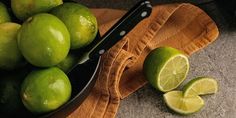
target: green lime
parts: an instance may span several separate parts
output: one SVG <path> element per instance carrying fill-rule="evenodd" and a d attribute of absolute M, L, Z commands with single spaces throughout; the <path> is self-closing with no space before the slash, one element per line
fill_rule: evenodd
<path fill-rule="evenodd" d="M 57 67 L 64 71 L 66 73 L 76 64 L 78 57 L 77 57 L 74 55 L 70 53 L 69 53 L 65 59 L 57 65 Z"/>
<path fill-rule="evenodd" d="M 20 50 L 18 49 L 17 42 L 17 35 L 18 31 L 21 26 L 19 24 L 13 23 L 7 22 L 9 23 L 6 23 L 0 24 L 0 69 L 5 70 L 10 70 L 14 69 L 22 64 L 23 60 L 23 56 L 21 54 Z"/>
<path fill-rule="evenodd" d="M 70 36 L 68 31 L 66 27 L 62 21 L 61 21 L 56 17 L 52 15 L 44 13 L 40 14 L 38 14 L 32 17 L 31 17 L 25 22 L 23 24 L 19 31 L 18 36 L 18 45 L 23 55 L 26 59 L 27 61 L 36 66 L 43 67 L 48 67 L 57 65 L 59 63 L 66 58 L 70 48 Z"/>
<path fill-rule="evenodd" d="M 16 17 L 21 20 L 25 20 L 31 16 L 39 13 L 42 13 L 50 11 L 52 8 L 57 6 L 61 4 L 63 4 L 63 0 L 11 0 L 11 7 Z"/>
<path fill-rule="evenodd" d="M 58 68 L 54 67 L 53 67 L 45 69 L 39 70 L 38 70 L 31 72 L 22 83 L 21 93 L 21 97 L 24 104 L 27 109 L 33 113 L 37 114 L 49 112 L 56 109 L 68 101 L 70 97 L 71 93 L 71 86 L 70 82 L 68 78 L 64 72 Z"/>
<path fill-rule="evenodd" d="M 84 6 L 77 3 L 65 3 L 63 4 L 58 6 L 53 9 L 51 13 L 53 14 L 63 21 L 67 27 L 70 33 L 71 39 L 71 49 L 75 49 L 82 48 L 86 46 L 92 42 L 95 38 L 98 31 L 97 21 L 95 16 L 92 14 L 88 8 Z"/>
<path fill-rule="evenodd" d="M 5 5 L 1 2 L 0 3 L 0 24 L 3 23 L 11 21 L 11 19 L 7 9 Z"/>
<path fill-rule="evenodd" d="M 174 111 L 181 114 L 186 115 L 194 113 L 200 110 L 204 105 L 204 101 L 201 97 L 197 96 L 185 98 L 184 96 L 183 98 L 183 92 L 181 91 L 173 91 L 166 93 L 162 96 L 164 96 L 164 99 L 168 107 Z"/>
<path fill-rule="evenodd" d="M 4 114 L 8 116 L 12 116 L 20 114 L 27 111 L 24 106 L 21 100 L 20 96 L 20 92 L 21 84 L 25 77 L 27 73 L 27 71 L 23 70 L 22 72 L 21 70 L 19 71 L 17 70 L 16 72 L 8 73 L 10 75 L 4 75 L 6 76 L 1 75 L 0 82 L 0 114 Z"/>
<path fill-rule="evenodd" d="M 218 90 L 218 85 L 216 80 L 212 78 L 206 77 L 200 77 L 196 78 L 192 80 L 184 86 L 184 97 L 189 97 L 201 95 L 212 94 L 217 92 Z"/>
<path fill-rule="evenodd" d="M 184 81 L 189 70 L 189 62 L 187 56 L 185 55 L 180 51 L 176 49 L 169 47 L 160 47 L 150 52 L 150 53 L 146 58 L 144 64 L 144 73 L 146 77 L 146 78 L 150 83 L 152 86 L 161 91 L 164 92 L 170 91 L 176 88 Z"/>

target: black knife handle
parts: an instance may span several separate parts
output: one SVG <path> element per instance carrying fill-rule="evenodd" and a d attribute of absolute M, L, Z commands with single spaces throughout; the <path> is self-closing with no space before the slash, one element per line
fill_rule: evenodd
<path fill-rule="evenodd" d="M 89 57 L 90 59 L 98 57 L 101 55 L 113 46 L 120 40 L 128 33 L 141 21 L 149 16 L 151 16 L 150 15 L 152 11 L 152 7 L 149 1 L 147 0 L 143 0 L 145 1 L 142 1 L 137 4 L 124 15 L 108 32 L 107 31 L 103 37 L 102 35 L 101 41 L 89 51 Z"/>

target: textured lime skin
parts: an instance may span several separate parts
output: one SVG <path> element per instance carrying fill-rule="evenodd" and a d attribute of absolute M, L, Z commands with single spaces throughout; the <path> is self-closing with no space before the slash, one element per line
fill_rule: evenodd
<path fill-rule="evenodd" d="M 23 55 L 26 59 L 27 61 L 36 66 L 43 67 L 48 67 L 56 65 L 62 61 L 63 60 L 64 60 L 68 53 L 70 48 L 70 36 L 68 31 L 66 27 L 63 22 L 62 22 L 56 17 L 52 15 L 44 13 L 40 14 L 38 14 L 32 17 L 31 17 L 25 22 L 23 24 L 19 31 L 17 39 L 18 39 L 18 45 Z"/>
<path fill-rule="evenodd" d="M 77 3 L 65 3 L 61 5 L 54 8 L 51 13 L 53 14 L 63 21 L 67 27 L 70 33 L 71 39 L 71 49 L 77 49 L 82 48 L 86 46 L 92 42 L 96 36 L 98 29 L 96 17 L 92 14 L 88 8 L 84 6 Z"/>
<path fill-rule="evenodd" d="M 157 48 L 150 52 L 148 56 L 146 58 L 144 62 L 143 69 L 144 73 L 146 78 L 153 87 L 163 92 L 168 92 L 165 90 L 164 90 L 159 86 L 158 85 L 158 78 L 160 73 L 166 62 L 166 61 L 175 56 L 182 55 L 184 54 L 180 51 L 176 49 L 169 47 L 159 47 L 161 48 Z M 182 82 L 178 83 L 181 84 Z M 184 77 L 183 81 L 185 79 Z M 175 86 L 178 87 L 178 86 L 179 85 Z M 169 91 L 171 90 L 167 90 Z"/>
<path fill-rule="evenodd" d="M 1 23 L 10 22 L 11 20 L 11 19 L 6 7 L 1 1 L 0 3 L 0 25 Z"/>
<path fill-rule="evenodd" d="M 53 67 L 45 69 L 39 70 L 38 70 L 31 72 L 22 83 L 21 93 L 21 97 L 24 104 L 27 109 L 33 113 L 37 114 L 49 112 L 56 109 L 68 101 L 70 97 L 71 93 L 71 86 L 70 82 L 68 78 L 64 72 L 58 68 L 54 67 Z"/>
<path fill-rule="evenodd" d="M 19 24 L 13 23 L 7 22 L 9 23 L 6 23 L 0 24 L 0 69 L 5 70 L 12 70 L 16 68 L 22 64 L 23 60 L 23 56 L 21 54 L 20 50 L 18 49 L 17 40 L 17 36 L 18 30 L 19 30 L 21 26 Z"/>
<path fill-rule="evenodd" d="M 74 55 L 69 53 L 65 59 L 56 66 L 65 72 L 65 73 L 69 72 L 72 67 L 76 64 L 78 57 L 77 57 Z"/>
<path fill-rule="evenodd" d="M 57 6 L 63 3 L 63 0 L 11 0 L 11 6 L 14 13 L 17 18 L 21 20 L 25 20 L 31 16 L 34 15 L 38 13 L 42 13 L 45 12 L 43 13 L 50 11 L 52 8 Z"/>

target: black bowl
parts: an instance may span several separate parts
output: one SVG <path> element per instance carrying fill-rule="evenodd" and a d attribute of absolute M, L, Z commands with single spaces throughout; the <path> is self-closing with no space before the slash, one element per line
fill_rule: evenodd
<path fill-rule="evenodd" d="M 72 87 L 72 92 L 70 100 L 63 105 L 57 109 L 51 112 L 46 113 L 44 114 L 36 115 L 29 112 L 28 111 L 23 113 L 14 113 L 19 116 L 16 117 L 27 117 L 27 118 L 34 117 L 65 117 L 67 116 L 77 108 L 85 99 L 89 94 L 92 88 L 93 88 L 96 81 L 96 70 L 98 69 L 100 61 L 100 57 L 93 59 L 90 65 L 86 66 L 86 65 L 81 69 L 77 69 L 77 71 L 79 71 L 83 73 L 88 73 L 88 74 L 82 76 L 80 75 L 72 75 L 76 77 L 72 77 L 74 78 L 79 78 L 77 79 L 70 79 L 69 77 Z M 97 35 L 93 42 L 90 45 L 83 49 L 69 51 L 79 57 L 85 51 L 90 49 L 100 41 L 100 35 L 99 30 L 97 34 Z M 17 23 L 22 24 L 22 21 L 18 20 L 13 14 L 10 7 L 10 1 L 6 0 L 8 1 L 3 1 L 4 4 L 7 5 L 9 11 L 12 18 L 12 22 L 16 22 Z M 31 71 L 34 69 L 38 69 L 29 64 L 28 64 L 24 67 L 21 68 L 27 68 L 27 71 Z M 14 72 L 9 72 L 1 70 L 0 69 L 0 74 L 2 75 L 6 75 Z M 12 116 L 4 116 L 7 117 L 15 117 L 14 114 L 9 114 Z M 84 72 L 84 68 L 88 68 L 86 69 L 85 70 L 90 70 L 85 72 Z M 22 115 L 20 116 L 18 115 L 18 114 Z M 16 71 L 18 70 L 13 70 Z"/>
<path fill-rule="evenodd" d="M 99 58 L 95 58 L 88 61 L 90 61 L 89 65 L 84 64 L 81 68 L 76 68 L 76 70 L 74 71 L 79 72 L 69 76 L 70 81 L 72 86 L 72 92 L 70 100 L 66 103 L 57 109 L 51 112 L 37 116 L 35 117 L 41 117 L 45 118 L 50 117 L 57 117 L 55 118 L 61 117 L 63 118 L 67 116 L 72 112 L 78 108 L 86 98 L 87 97 L 94 86 L 97 79 L 97 71 L 99 68 L 101 57 L 97 57 Z M 93 42 L 88 46 L 84 49 L 78 50 L 77 52 L 76 50 L 72 52 L 75 53 L 75 51 L 78 55 L 76 56 L 80 56 L 81 52 L 88 50 L 94 46 L 100 40 L 100 36 L 99 31 L 97 35 L 97 36 Z M 88 73 L 86 74 L 80 74 L 78 73 Z"/>
<path fill-rule="evenodd" d="M 152 10 L 152 6 L 148 0 L 142 0 L 135 5 L 114 25 L 102 36 L 104 37 L 100 37 L 100 33 L 98 31 L 97 35 L 95 39 L 90 45 L 83 49 L 70 51 L 72 52 L 70 53 L 77 54 L 75 55 L 81 59 L 78 59 L 78 65 L 77 65 L 67 74 L 69 78 L 72 85 L 72 92 L 71 99 L 66 103 L 59 108 L 51 112 L 45 113 L 46 114 L 35 115 L 31 113 L 25 113 L 24 115 L 18 116 L 17 117 L 56 117 L 56 118 L 61 117 L 65 117 L 67 116 L 77 108 L 85 99 L 87 97 L 94 86 L 96 81 L 96 74 L 100 63 L 101 57 L 100 57 L 102 54 L 113 46 L 120 40 L 128 33 L 141 21 L 151 15 Z M 15 22 L 22 23 L 16 19 L 14 20 Z M 30 64 L 31 69 L 32 69 L 36 68 L 31 65 Z"/>
<path fill-rule="evenodd" d="M 87 97 L 94 86 L 97 78 L 96 75 L 97 70 L 98 70 L 101 58 L 102 57 L 100 57 L 89 60 L 90 61 L 89 65 L 84 64 L 81 68 L 76 68 L 75 72 L 79 73 L 75 73 L 69 77 L 71 83 L 72 89 L 71 97 L 66 103 L 55 110 L 47 113 L 37 115 L 30 112 L 25 109 L 16 113 L 12 114 L 5 114 L 4 117 L 16 117 L 15 115 L 17 114 L 17 117 L 37 118 L 37 117 L 41 118 L 56 117 L 56 118 L 61 117 L 63 118 L 67 116 L 80 106 L 80 105 L 85 99 Z M 8 71 L 0 70 L 0 77 L 10 75 L 8 74 L 13 74 L 23 69 L 27 71 L 28 73 L 36 69 L 41 69 L 28 64 L 25 65 L 25 66 L 18 69 L 12 71 Z M 76 56 L 81 56 L 79 55 L 83 53 L 82 52 L 91 48 L 99 41 L 100 37 L 99 33 L 98 32 L 97 36 L 93 42 L 88 46 L 84 49 L 70 51 L 72 52 L 70 53 L 77 54 Z M 80 74 L 82 73 L 88 73 L 86 74 Z"/>

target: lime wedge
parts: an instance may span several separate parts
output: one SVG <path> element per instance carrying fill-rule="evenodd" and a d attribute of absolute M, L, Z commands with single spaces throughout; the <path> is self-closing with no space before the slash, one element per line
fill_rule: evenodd
<path fill-rule="evenodd" d="M 143 69 L 147 80 L 149 81 L 152 86 L 161 91 L 164 92 L 170 91 L 176 88 L 184 81 L 189 70 L 189 62 L 187 56 L 185 55 L 180 51 L 176 49 L 169 47 L 162 47 L 154 50 L 149 54 L 145 60 Z"/>
<path fill-rule="evenodd" d="M 216 80 L 212 78 L 204 77 L 200 77 L 196 78 L 192 80 L 184 86 L 184 97 L 188 97 L 200 95 L 212 94 L 217 92 L 218 90 L 218 85 Z"/>
<path fill-rule="evenodd" d="M 181 91 L 172 91 L 164 94 L 164 99 L 168 107 L 174 111 L 181 114 L 186 115 L 194 113 L 198 111 L 204 106 L 204 102 L 202 98 L 198 96 L 190 97 L 183 97 L 183 92 Z"/>

